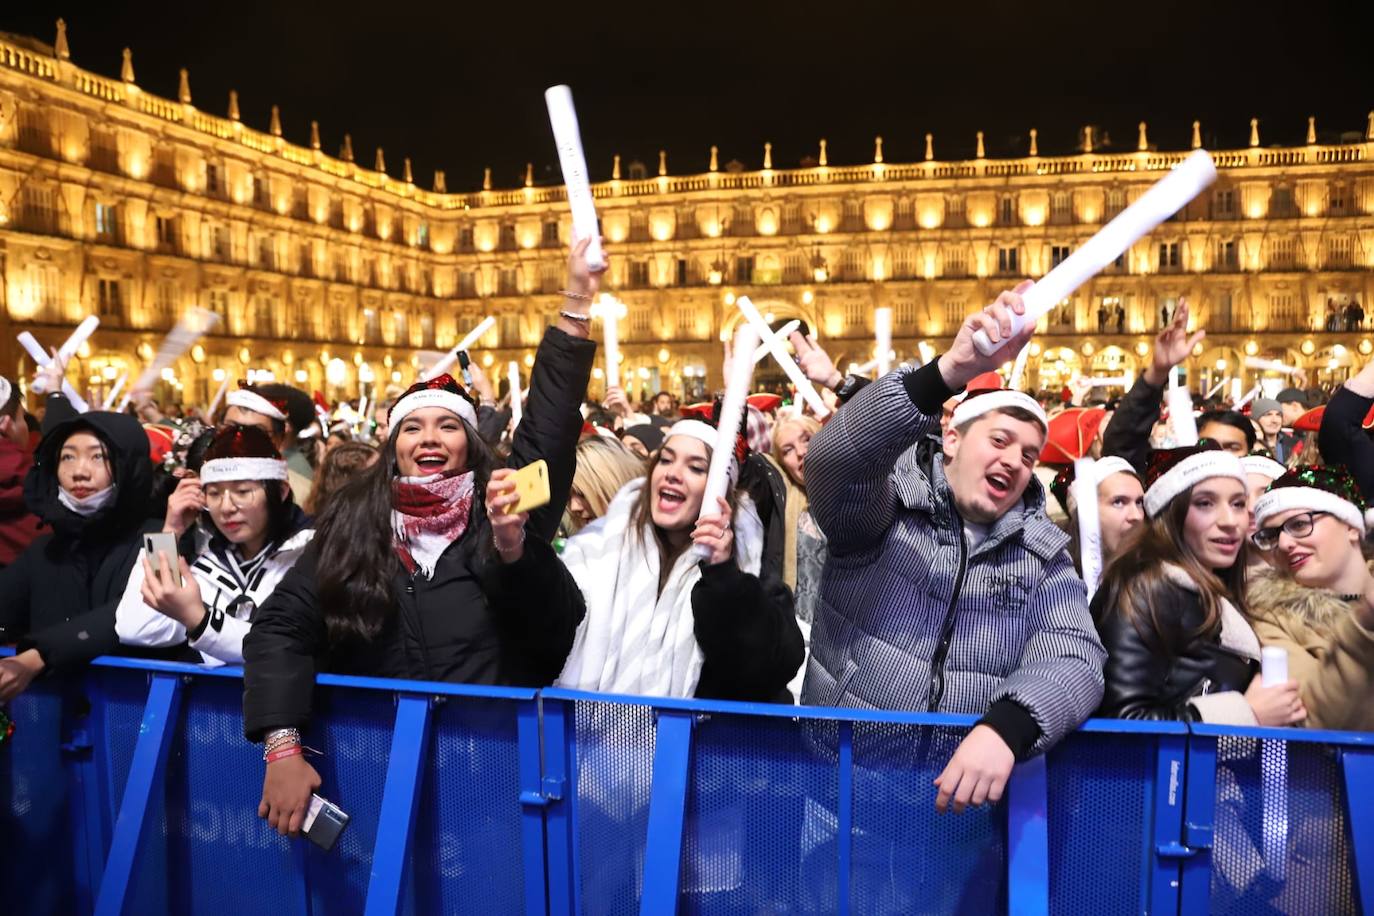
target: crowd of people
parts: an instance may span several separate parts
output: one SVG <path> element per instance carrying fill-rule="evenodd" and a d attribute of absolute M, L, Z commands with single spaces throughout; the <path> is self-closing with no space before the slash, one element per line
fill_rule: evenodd
<path fill-rule="evenodd" d="M 539 347 L 517 421 L 476 361 L 384 397 L 364 416 L 276 382 L 230 391 L 219 417 L 198 405 L 158 405 L 142 391 L 125 412 L 77 411 L 61 393 L 61 360 L 40 371 L 48 395 L 27 405 L 17 383 L 0 378 L 0 636 L 16 653 L 0 661 L 0 703 L 14 699 L 40 677 L 63 677 L 104 653 L 244 666 L 244 734 L 265 747 L 261 816 L 282 833 L 297 833 L 319 776 L 304 753 L 319 672 L 496 685 L 552 685 L 628 694 L 975 714 L 979 721 L 942 761 L 935 804 L 941 811 L 998 802 L 1016 761 L 1044 752 L 1091 715 L 1345 729 L 1374 729 L 1367 697 L 1374 668 L 1374 573 L 1366 546 L 1374 484 L 1374 361 L 1332 394 L 1293 387 L 1242 405 L 1193 398 L 1199 442 L 1177 442 L 1165 408 L 1170 375 L 1200 341 L 1181 302 L 1157 337 L 1146 369 L 1120 399 L 1095 403 L 1069 391 L 1033 394 L 1007 388 L 995 373 L 1029 342 L 1035 323 L 1012 335 L 1025 284 L 968 317 L 939 358 L 871 379 L 841 372 L 805 326 L 789 335 L 800 370 L 822 390 L 833 411 L 823 420 L 777 394 L 752 395 L 730 453 L 726 496 L 707 504 L 707 474 L 719 442 L 719 402 L 682 406 L 666 391 L 636 404 L 615 386 L 597 403 L 586 399 L 597 351 L 589 314 L 602 274 L 587 268 L 585 241 L 570 252 L 567 284 Z M 521 512 L 513 475 L 538 460 L 546 462 L 550 502 Z M 1267 686 L 1259 675 L 1262 648 L 1287 652 L 1289 680 Z M 1101 545 L 1101 581 L 1085 582 L 1083 543 Z M 1096 494 L 1092 539 L 1080 527 L 1083 494 Z M 175 554 L 144 549 L 151 533 L 171 534 Z M 1074 481 L 1074 460 L 1094 456 L 1091 481 Z M 980 330 L 1001 348 L 987 357 L 973 343 Z M 1058 435 L 1066 417 L 1078 439 Z"/>

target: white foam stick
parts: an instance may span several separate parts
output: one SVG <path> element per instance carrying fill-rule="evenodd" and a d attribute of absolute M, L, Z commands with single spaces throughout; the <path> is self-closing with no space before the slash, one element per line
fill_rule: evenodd
<path fill-rule="evenodd" d="M 747 296 L 741 296 L 736 299 L 736 304 L 747 321 L 754 329 L 759 340 L 768 347 L 774 358 L 797 390 L 800 397 L 804 398 L 818 419 L 823 419 L 831 413 L 810 381 L 801 371 L 795 360 L 788 354 L 781 339 L 772 333 L 767 324 Z M 752 352 L 752 348 L 745 352 Z"/>
<path fill-rule="evenodd" d="M 1023 347 L 1018 354 L 1014 362 L 1008 378 L 1007 388 L 1011 390 L 1020 390 L 1023 376 L 1029 353 L 1029 347 Z"/>
<path fill-rule="evenodd" d="M 607 387 L 618 387 L 620 383 L 618 333 L 619 301 L 609 296 L 603 296 L 600 309 L 603 326 L 603 346 L 605 353 Z"/>
<path fill-rule="evenodd" d="M 102 411 L 109 411 L 126 383 L 128 379 L 128 374 L 126 373 L 119 376 L 116 382 L 102 403 Z"/>
<path fill-rule="evenodd" d="M 747 359 L 736 359 L 732 361 L 731 372 L 722 401 L 717 427 L 717 436 L 708 471 L 699 517 L 720 514 L 718 499 L 725 497 L 730 482 L 729 471 L 753 375 L 754 363 Z M 758 330 L 750 321 L 739 325 L 734 340 L 734 353 L 752 353 L 759 343 Z M 709 556 L 710 550 L 700 545 L 693 545 L 694 554 L 703 560 Z"/>
<path fill-rule="evenodd" d="M 360 399 L 357 422 L 359 431 L 361 433 L 366 425 L 368 398 L 367 394 L 361 394 Z"/>
<path fill-rule="evenodd" d="M 1202 149 L 1195 151 L 1079 248 L 1024 293 L 1025 315 L 1012 317 L 1012 336 L 1019 334 L 1025 324 L 1035 322 L 1090 278 L 1111 264 L 1135 243 L 1179 210 L 1216 179 L 1216 168 L 1210 156 Z M 1004 345 L 1004 340 L 994 344 L 981 329 L 974 337 L 975 345 L 984 355 L 991 355 Z"/>
<path fill-rule="evenodd" d="M 50 363 L 52 358 L 50 354 L 46 353 L 30 332 L 24 331 L 17 336 L 17 340 L 40 368 L 46 368 Z M 83 414 L 89 410 L 89 405 L 77 392 L 75 388 L 64 378 L 61 384 L 61 389 L 63 394 L 77 411 Z M 30 387 L 37 396 L 47 394 L 46 387 L 39 376 Z"/>
<path fill-rule="evenodd" d="M 586 253 L 587 266 L 594 271 L 604 268 L 606 261 L 600 245 L 597 217 L 575 109 L 570 88 L 565 85 L 557 85 L 546 90 L 545 97 L 572 216 L 574 242 L 590 237 L 591 241 Z"/>
<path fill-rule="evenodd" d="M 115 409 L 115 412 L 120 413 L 124 413 L 128 405 L 131 398 L 131 392 L 126 392 L 119 402 Z"/>
<path fill-rule="evenodd" d="M 1192 404 L 1191 394 L 1187 388 L 1180 386 L 1167 389 L 1166 404 L 1169 414 L 1169 424 L 1176 447 L 1196 445 L 1198 439 L 1198 432 Z"/>
<path fill-rule="evenodd" d="M 1084 458 L 1075 460 L 1075 478 L 1074 482 L 1082 573 L 1090 601 L 1099 583 L 1103 567 L 1101 536 L 1096 477 L 1093 458 Z"/>
<path fill-rule="evenodd" d="M 1238 401 L 1234 405 L 1233 409 L 1238 411 L 1244 408 L 1251 401 L 1261 393 L 1261 387 L 1257 384 Z"/>
<path fill-rule="evenodd" d="M 1261 649 L 1261 668 L 1262 686 L 1268 687 L 1281 685 L 1289 680 L 1287 650 L 1278 646 L 1267 646 Z"/>
<path fill-rule="evenodd" d="M 1230 378 L 1230 399 L 1234 405 L 1239 403 L 1243 396 L 1242 379 L 1239 376 Z"/>
<path fill-rule="evenodd" d="M 1084 388 L 1113 387 L 1124 387 L 1129 388 L 1131 380 L 1129 375 L 1121 376 L 1099 377 L 1084 377 L 1079 379 L 1077 384 Z"/>
<path fill-rule="evenodd" d="M 206 417 L 207 423 L 212 423 L 217 410 L 227 391 L 230 381 L 228 373 L 222 381 L 207 410 Z"/>
<path fill-rule="evenodd" d="M 783 340 L 787 340 L 793 332 L 798 330 L 800 326 L 800 320 L 792 320 L 785 324 L 776 332 L 776 336 Z M 761 345 L 755 349 L 754 360 L 755 364 L 759 363 L 769 356 L 771 351 L 766 345 Z"/>
<path fill-rule="evenodd" d="M 861 364 L 855 363 L 851 363 L 849 369 L 849 374 L 860 375 L 866 375 L 875 370 L 878 366 L 878 360 L 874 359 Z"/>
<path fill-rule="evenodd" d="M 519 366 L 515 360 L 508 363 L 509 401 L 512 414 L 511 423 L 512 429 L 520 423 L 523 417 L 521 381 Z"/>
<path fill-rule="evenodd" d="M 1254 357 L 1245 357 L 1244 362 L 1244 367 L 1262 371 L 1271 371 L 1289 375 L 1298 374 L 1302 370 L 1287 365 L 1277 360 L 1270 360 Z"/>
<path fill-rule="evenodd" d="M 1230 380 L 1229 378 L 1223 378 L 1214 384 L 1211 389 L 1208 390 L 1203 399 L 1204 400 L 1208 400 L 1218 393 Z"/>
<path fill-rule="evenodd" d="M 874 317 L 877 370 L 879 377 L 887 374 L 891 368 L 892 348 L 891 344 L 892 330 L 892 309 L 884 307 L 875 309 Z"/>
<path fill-rule="evenodd" d="M 94 332 L 99 327 L 100 321 L 97 316 L 92 315 L 86 317 L 62 346 L 59 350 L 59 354 L 65 361 L 69 361 L 77 352 L 80 347 Z"/>
<path fill-rule="evenodd" d="M 169 367 L 192 347 L 199 338 L 203 336 L 218 323 L 219 317 L 216 313 L 199 307 L 191 307 L 164 340 L 153 360 L 131 388 L 131 391 L 150 391 L 157 382 L 163 370 Z"/>
<path fill-rule="evenodd" d="M 421 380 L 427 381 L 447 372 L 457 360 L 459 353 L 468 349 L 495 324 L 495 317 L 487 316 L 454 347 L 434 364 L 421 376 Z"/>

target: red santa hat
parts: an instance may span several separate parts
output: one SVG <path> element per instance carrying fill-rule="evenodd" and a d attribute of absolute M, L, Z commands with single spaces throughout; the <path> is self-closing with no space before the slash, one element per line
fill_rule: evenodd
<path fill-rule="evenodd" d="M 285 400 L 273 401 L 264 396 L 255 386 L 245 381 L 240 381 L 238 389 L 230 391 L 226 397 L 226 405 L 255 412 L 283 422 L 287 420 Z"/>
<path fill-rule="evenodd" d="M 200 473 L 201 484 L 243 481 L 288 480 L 287 465 L 267 434 L 261 428 L 230 424 L 219 429 L 206 453 Z"/>
<path fill-rule="evenodd" d="M 408 415 L 419 408 L 440 407 L 454 413 L 474 428 L 478 425 L 476 408 L 469 394 L 451 375 L 446 373 L 431 379 L 416 382 L 395 402 L 388 415 L 388 427 L 394 431 Z"/>

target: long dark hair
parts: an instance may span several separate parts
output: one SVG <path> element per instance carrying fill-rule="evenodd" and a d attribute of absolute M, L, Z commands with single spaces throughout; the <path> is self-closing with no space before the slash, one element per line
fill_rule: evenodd
<path fill-rule="evenodd" d="M 392 523 L 393 482 L 398 473 L 395 443 L 398 430 L 393 429 L 382 447 L 380 459 L 361 472 L 333 495 L 317 520 L 313 541 L 318 557 L 316 572 L 317 593 L 331 646 L 355 640 L 371 640 L 381 633 L 394 614 L 393 579 L 402 569 L 394 547 Z M 474 472 L 474 495 L 469 531 L 484 512 L 485 489 L 494 465 L 493 455 L 476 430 L 465 420 L 461 420 L 467 439 L 467 470 Z"/>
<path fill-rule="evenodd" d="M 1183 653 L 1189 643 L 1200 638 L 1215 638 L 1221 630 L 1222 599 L 1228 601 L 1248 618 L 1245 581 L 1248 560 L 1245 539 L 1232 567 L 1219 572 L 1206 568 L 1187 547 L 1182 537 L 1191 502 L 1192 487 L 1175 497 L 1156 518 L 1148 518 L 1122 545 L 1118 555 L 1106 568 L 1100 588 L 1102 615 L 1120 613 L 1130 621 L 1144 642 L 1157 651 L 1172 657 Z M 1181 567 L 1195 583 L 1203 611 L 1203 622 L 1190 632 L 1168 623 L 1177 617 L 1176 609 L 1167 607 L 1171 585 L 1164 568 L 1165 563 Z"/>

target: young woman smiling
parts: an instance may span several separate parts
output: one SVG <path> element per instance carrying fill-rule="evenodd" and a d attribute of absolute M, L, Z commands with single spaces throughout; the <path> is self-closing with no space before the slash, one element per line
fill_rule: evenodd
<path fill-rule="evenodd" d="M 1258 677 L 1260 643 L 1245 614 L 1245 542 L 1249 526 L 1245 473 L 1239 459 L 1208 439 L 1198 445 L 1155 452 L 1149 466 L 1145 499 L 1146 521 L 1107 568 L 1091 607 L 1109 657 L 1105 666 L 1105 694 L 1099 714 L 1123 718 L 1199 720 L 1218 723 L 1276 726 L 1298 723 L 1305 714 L 1295 683 L 1263 688 Z"/>

